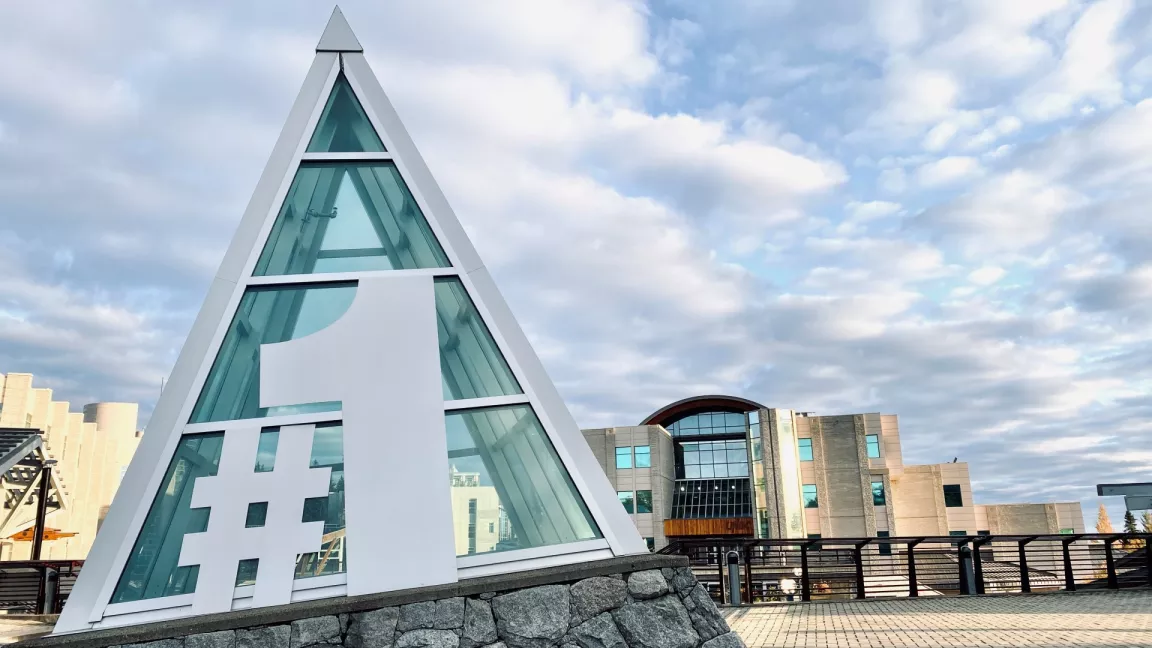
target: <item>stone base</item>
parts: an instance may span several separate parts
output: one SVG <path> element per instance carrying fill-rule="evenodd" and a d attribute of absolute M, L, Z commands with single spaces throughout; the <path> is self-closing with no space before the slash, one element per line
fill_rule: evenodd
<path fill-rule="evenodd" d="M 104 648 L 110 646 L 138 648 L 305 648 L 316 646 L 363 648 L 744 648 L 743 642 L 729 628 L 704 588 L 697 582 L 684 557 L 644 555 L 468 580 L 455 584 L 368 596 L 334 598 L 136 626 L 104 629 L 38 639 L 20 644 L 32 648 Z"/>

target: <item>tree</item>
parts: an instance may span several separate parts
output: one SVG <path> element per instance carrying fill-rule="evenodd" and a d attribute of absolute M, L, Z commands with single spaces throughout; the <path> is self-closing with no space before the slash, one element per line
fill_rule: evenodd
<path fill-rule="evenodd" d="M 1152 511 L 1144 511 L 1141 518 L 1142 533 L 1152 533 Z"/>
<path fill-rule="evenodd" d="M 1097 533 L 1106 534 L 1114 533 L 1113 527 L 1107 512 L 1102 502 L 1098 509 L 1098 514 L 1096 528 Z"/>
<path fill-rule="evenodd" d="M 1124 533 L 1131 534 L 1136 534 L 1138 531 L 1135 518 L 1133 514 L 1130 510 L 1126 510 L 1124 517 Z M 1129 539 L 1124 541 L 1124 546 L 1129 549 L 1142 548 L 1144 543 L 1135 539 Z"/>

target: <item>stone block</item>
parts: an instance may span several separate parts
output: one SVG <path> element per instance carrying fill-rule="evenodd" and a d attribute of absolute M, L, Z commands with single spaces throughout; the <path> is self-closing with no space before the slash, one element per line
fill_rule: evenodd
<path fill-rule="evenodd" d="M 613 619 L 611 613 L 605 612 L 571 629 L 567 638 L 572 640 L 580 648 L 628 648 Z"/>
<path fill-rule="evenodd" d="M 676 569 L 664 568 L 662 571 L 668 583 L 675 592 L 682 597 L 687 595 L 697 583 L 695 576 L 691 569 L 687 567 L 674 568 Z"/>
<path fill-rule="evenodd" d="M 156 641 L 132 644 L 125 644 L 119 648 L 183 648 L 185 644 L 185 640 L 182 636 L 181 638 L 164 639 Z"/>
<path fill-rule="evenodd" d="M 399 617 L 399 608 L 389 607 L 350 615 L 347 633 L 344 644 L 348 648 L 387 648 L 391 646 L 394 640 Z"/>
<path fill-rule="evenodd" d="M 430 629 L 434 628 L 438 606 L 436 601 L 425 601 L 401 606 L 396 631 L 401 632 L 418 629 Z"/>
<path fill-rule="evenodd" d="M 628 576 L 627 585 L 628 593 L 639 601 L 658 597 L 667 594 L 670 590 L 664 577 L 659 570 L 648 570 L 634 573 Z"/>
<path fill-rule="evenodd" d="M 627 602 L 627 586 L 622 580 L 606 577 L 594 577 L 579 581 L 571 586 L 571 602 L 572 624 L 579 624 L 603 612 L 609 611 L 623 605 Z"/>
<path fill-rule="evenodd" d="M 683 600 L 686 609 L 693 625 L 702 639 L 708 640 L 730 631 L 730 629 L 719 612 L 715 604 L 702 585 L 697 584 Z"/>
<path fill-rule="evenodd" d="M 500 638 L 511 648 L 546 648 L 557 642 L 568 631 L 570 615 L 570 600 L 569 587 L 565 585 L 545 585 L 503 594 L 492 599 L 492 607 Z"/>
<path fill-rule="evenodd" d="M 297 620 L 291 623 L 291 630 L 289 648 L 306 648 L 310 646 L 325 644 L 341 644 L 341 630 L 337 616 L 324 616 Z"/>
<path fill-rule="evenodd" d="M 696 648 L 700 638 L 684 606 L 675 596 L 670 595 L 659 598 L 629 603 L 611 613 L 620 631 L 630 648 Z"/>
<path fill-rule="evenodd" d="M 233 630 L 225 630 L 223 631 L 204 633 L 189 635 L 184 638 L 184 644 L 185 648 L 236 648 L 236 632 Z"/>
<path fill-rule="evenodd" d="M 458 648 L 459 638 L 456 633 L 450 630 L 426 629 L 418 629 L 403 633 L 397 640 L 395 648 Z"/>
<path fill-rule="evenodd" d="M 236 631 L 236 648 L 289 648 L 291 629 L 289 625 L 279 625 L 239 630 Z"/>
<path fill-rule="evenodd" d="M 746 648 L 745 644 L 739 636 L 734 632 L 729 632 L 705 641 L 700 648 Z"/>
<path fill-rule="evenodd" d="M 451 598 L 438 600 L 436 610 L 433 627 L 436 629 L 458 629 L 462 627 L 464 622 L 465 606 L 465 599 L 462 597 Z"/>
<path fill-rule="evenodd" d="M 486 601 L 474 599 L 467 599 L 465 606 L 463 625 L 460 642 L 460 648 L 473 648 L 490 644 L 498 639 L 497 629 L 490 604 Z"/>

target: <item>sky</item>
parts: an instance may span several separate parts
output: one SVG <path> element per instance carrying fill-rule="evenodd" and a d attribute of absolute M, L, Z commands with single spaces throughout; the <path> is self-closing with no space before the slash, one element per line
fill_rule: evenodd
<path fill-rule="evenodd" d="M 725 0 L 492 0 L 477 2 L 342 1 L 372 67 L 581 426 L 633 425 L 664 404 L 693 394 L 722 393 L 816 414 L 879 412 L 898 414 L 906 463 L 968 461 L 978 503 L 1082 500 L 1090 526 L 1095 520 L 1095 483 L 1152 480 L 1152 217 L 1152 5 L 1128 0 Z M 302 2 L 63 1 L 0 4 L 0 371 L 28 372 L 71 402 L 138 400 L 146 422 L 309 66 L 332 5 Z M 1118 526 L 1123 501 L 1107 502 Z"/>

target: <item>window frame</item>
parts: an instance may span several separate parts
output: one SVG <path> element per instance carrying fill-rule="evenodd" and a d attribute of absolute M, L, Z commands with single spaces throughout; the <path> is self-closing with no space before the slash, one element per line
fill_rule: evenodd
<path fill-rule="evenodd" d="M 877 459 L 882 458 L 882 450 L 880 440 L 880 435 L 876 434 L 865 434 L 866 454 L 869 459 Z M 875 446 L 875 454 L 871 451 Z"/>
<path fill-rule="evenodd" d="M 633 448 L 629 446 L 617 446 L 615 449 L 615 470 L 633 469 Z M 622 461 L 621 461 L 623 457 L 627 465 L 621 465 Z"/>
<path fill-rule="evenodd" d="M 802 462 L 809 462 L 814 461 L 813 443 L 811 437 L 802 437 L 797 439 L 797 445 L 799 460 Z M 806 453 L 808 457 L 804 457 Z M 802 442 L 807 442 L 806 445 Z"/>
<path fill-rule="evenodd" d="M 963 498 L 962 486 L 959 484 L 943 484 L 942 488 L 944 504 L 946 508 L 961 508 L 965 506 Z"/>
<path fill-rule="evenodd" d="M 819 490 L 817 484 L 802 484 L 802 496 L 803 508 L 808 509 L 816 509 L 820 508 L 819 503 Z M 809 496 L 809 487 L 811 490 L 811 496 Z"/>

